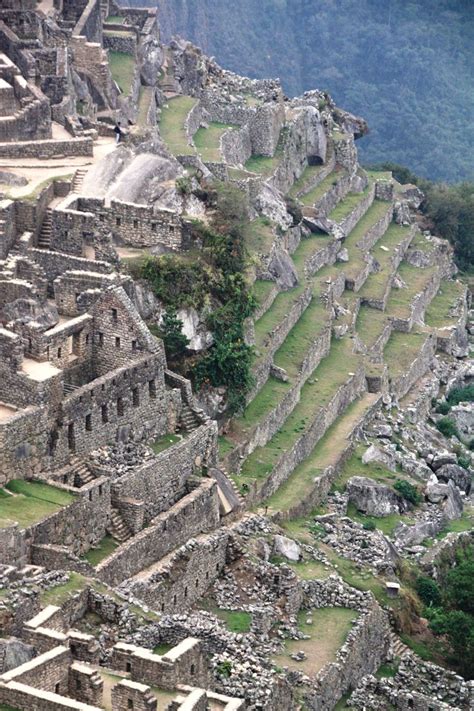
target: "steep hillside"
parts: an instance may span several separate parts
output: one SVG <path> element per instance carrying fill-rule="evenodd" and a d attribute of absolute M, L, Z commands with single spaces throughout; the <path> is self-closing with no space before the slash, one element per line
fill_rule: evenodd
<path fill-rule="evenodd" d="M 194 41 L 226 67 L 252 77 L 279 76 L 286 91 L 292 96 L 317 86 L 330 92 L 339 103 L 364 116 L 369 122 L 371 132 L 361 147 L 362 161 L 375 162 L 388 158 L 409 167 L 420 175 L 434 179 L 451 181 L 470 180 L 474 177 L 472 163 L 465 149 L 474 142 L 473 103 L 474 30 L 472 4 L 463 0 L 438 0 L 428 3 L 419 0 L 409 3 L 397 0 L 382 4 L 373 0 L 343 0 L 329 2 L 300 0 L 242 0 L 236 4 L 219 0 L 145 0 L 149 6 L 158 4 L 163 37 L 168 40 L 174 32 Z M 130 4 L 143 5 L 142 0 L 125 0 Z"/>

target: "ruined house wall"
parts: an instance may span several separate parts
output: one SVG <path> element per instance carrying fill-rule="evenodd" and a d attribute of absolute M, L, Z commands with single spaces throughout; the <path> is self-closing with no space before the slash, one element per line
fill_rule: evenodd
<path fill-rule="evenodd" d="M 78 256 L 69 255 L 63 252 L 58 252 L 50 250 L 32 248 L 27 251 L 28 256 L 41 266 L 50 284 L 59 276 L 65 272 L 71 270 L 91 271 L 109 275 L 114 270 L 112 265 L 104 261 L 94 261 Z"/>
<path fill-rule="evenodd" d="M 145 522 L 149 521 L 160 513 L 166 510 L 185 494 L 187 480 L 194 474 L 198 473 L 203 466 L 212 466 L 215 462 L 215 455 L 217 443 L 217 424 L 212 421 L 187 434 L 184 439 L 154 457 L 151 461 L 147 461 L 143 466 L 128 473 L 113 482 L 112 487 L 113 502 L 117 502 L 124 496 L 143 501 L 145 505 Z"/>
<path fill-rule="evenodd" d="M 47 691 L 59 693 L 67 693 L 68 685 L 68 669 L 72 659 L 69 648 L 59 646 L 54 649 L 41 655 L 9 672 L 0 677 L 0 681 L 6 682 L 13 681 Z"/>
<path fill-rule="evenodd" d="M 4 200 L 0 200 L 0 259 L 5 259 L 7 256 L 15 241 L 16 234 L 15 211 L 15 201 L 6 199 Z"/>
<path fill-rule="evenodd" d="M 205 531 L 213 530 L 219 524 L 219 507 L 216 484 L 213 480 L 203 479 L 202 484 L 195 490 L 183 498 L 167 511 L 160 514 L 151 522 L 150 526 L 122 545 L 111 555 L 99 564 L 96 569 L 97 576 L 109 584 L 116 585 L 148 567 L 193 536 Z"/>

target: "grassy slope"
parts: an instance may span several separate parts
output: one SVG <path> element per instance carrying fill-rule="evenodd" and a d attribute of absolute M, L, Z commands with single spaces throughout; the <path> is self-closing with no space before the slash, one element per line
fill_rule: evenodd
<path fill-rule="evenodd" d="M 186 118 L 190 111 L 196 103 L 196 99 L 188 96 L 180 96 L 168 99 L 168 103 L 162 109 L 160 119 L 160 132 L 163 139 L 173 155 L 192 155 L 194 152 L 193 146 L 189 146 L 184 126 Z"/>

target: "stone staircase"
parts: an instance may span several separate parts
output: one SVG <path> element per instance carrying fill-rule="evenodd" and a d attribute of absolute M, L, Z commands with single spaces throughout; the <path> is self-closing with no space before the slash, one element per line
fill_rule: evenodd
<path fill-rule="evenodd" d="M 47 208 L 45 216 L 42 225 L 38 240 L 38 247 L 42 249 L 50 249 L 52 233 L 52 208 Z"/>
<path fill-rule="evenodd" d="M 119 543 L 123 543 L 132 537 L 132 534 L 128 527 L 124 521 L 120 513 L 116 508 L 112 508 L 111 513 L 111 518 L 107 529 L 111 536 L 116 539 Z"/>
<path fill-rule="evenodd" d="M 84 460 L 81 460 L 77 457 L 73 457 L 71 460 L 71 466 L 73 470 L 74 474 L 74 486 L 79 488 L 89 483 L 96 478 Z"/>
<path fill-rule="evenodd" d="M 392 631 L 390 631 L 390 644 L 393 655 L 397 657 L 402 657 L 406 652 L 410 651 L 409 647 L 401 641 L 401 639 Z"/>
<path fill-rule="evenodd" d="M 188 405 L 184 405 L 181 412 L 180 421 L 181 429 L 185 432 L 190 432 L 196 429 L 201 425 L 196 415 L 193 411 Z"/>
<path fill-rule="evenodd" d="M 79 193 L 82 186 L 85 175 L 87 173 L 87 169 L 82 168 L 78 168 L 75 172 L 72 182 L 71 187 L 71 193 L 75 194 Z"/>

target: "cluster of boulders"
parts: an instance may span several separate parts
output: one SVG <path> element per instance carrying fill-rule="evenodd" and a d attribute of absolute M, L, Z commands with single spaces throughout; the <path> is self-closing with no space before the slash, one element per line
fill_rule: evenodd
<path fill-rule="evenodd" d="M 129 441 L 125 443 L 117 442 L 112 445 L 98 449 L 90 453 L 90 465 L 92 469 L 96 468 L 108 468 L 108 475 L 115 479 L 140 466 L 147 460 L 154 456 L 152 451 L 149 447 L 139 442 Z"/>

